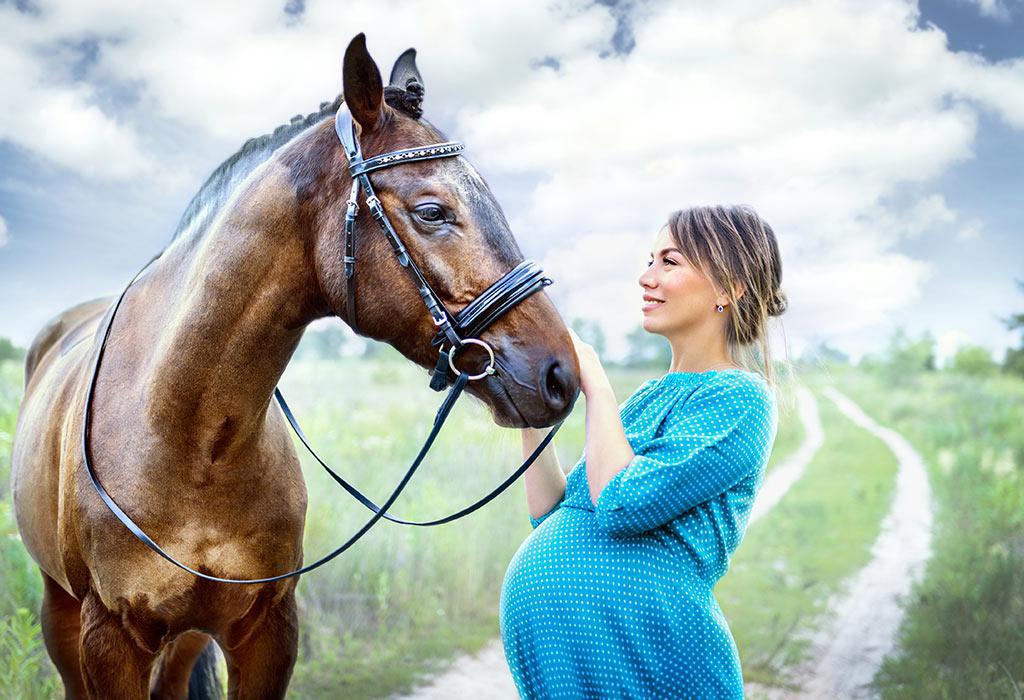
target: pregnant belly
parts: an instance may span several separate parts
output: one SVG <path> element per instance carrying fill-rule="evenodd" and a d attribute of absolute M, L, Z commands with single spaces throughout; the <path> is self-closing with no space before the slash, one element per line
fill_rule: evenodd
<path fill-rule="evenodd" d="M 675 551 L 656 534 L 625 538 L 613 538 L 596 526 L 593 512 L 577 508 L 562 506 L 548 517 L 523 543 L 510 562 L 502 586 L 500 615 L 503 628 L 513 631 L 541 623 L 549 624 L 552 618 L 566 623 L 575 618 L 596 619 L 610 625 L 644 624 L 663 628 L 666 634 L 684 618 L 691 618 L 702 610 L 710 617 L 713 598 L 686 558 Z"/>

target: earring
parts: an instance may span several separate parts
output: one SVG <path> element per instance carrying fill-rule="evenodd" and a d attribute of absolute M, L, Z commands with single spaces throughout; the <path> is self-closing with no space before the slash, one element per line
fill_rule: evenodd
<path fill-rule="evenodd" d="M 725 310 L 724 309 L 723 305 L 719 304 L 716 307 L 716 311 L 719 313 L 721 313 Z"/>

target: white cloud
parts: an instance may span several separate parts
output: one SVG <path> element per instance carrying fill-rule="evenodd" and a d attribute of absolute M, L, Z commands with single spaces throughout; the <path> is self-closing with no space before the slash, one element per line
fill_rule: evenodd
<path fill-rule="evenodd" d="M 1001 0 L 961 0 L 962 2 L 976 7 L 981 15 L 1005 23 L 1011 22 L 1011 15 L 1009 7 Z"/>
<path fill-rule="evenodd" d="M 617 23 L 608 7 L 575 0 L 557 4 L 441 1 L 428 6 L 385 0 L 338 3 L 310 0 L 300 21 L 286 23 L 280 0 L 213 4 L 192 0 L 166 4 L 49 0 L 36 19 L 0 5 L 0 69 L 12 79 L 0 106 L 0 137 L 90 177 L 152 177 L 154 163 L 198 186 L 210 153 L 223 153 L 341 91 L 341 56 L 349 37 L 362 30 L 386 78 L 391 59 L 415 44 L 427 86 L 426 114 L 468 144 L 470 156 L 496 188 L 522 193 L 508 215 L 525 253 L 539 259 L 559 284 L 550 289 L 566 315 L 599 318 L 620 336 L 639 322 L 637 279 L 655 233 L 671 210 L 699 203 L 750 203 L 772 224 L 780 240 L 791 310 L 783 319 L 791 334 L 855 333 L 918 301 L 931 265 L 900 252 L 901 239 L 925 235 L 976 236 L 982 222 L 965 222 L 933 188 L 936 178 L 971 157 L 981 110 L 996 114 L 1012 128 L 1024 129 L 1024 59 L 991 63 L 974 54 L 949 51 L 942 31 L 918 28 L 916 3 L 900 0 L 867 3 L 795 2 L 647 3 L 630 8 L 635 46 L 627 56 L 609 51 Z M 98 39 L 97 62 L 76 79 L 66 46 L 85 37 Z M 136 91 L 139 100 L 116 110 L 101 99 L 110 86 Z M 150 137 L 155 124 L 182 135 L 172 149 Z M 982 11 L 998 12 L 1001 3 L 988 1 Z"/>
<path fill-rule="evenodd" d="M 9 239 L 8 234 L 8 227 L 5 219 L 0 215 L 0 247 L 4 246 L 8 243 Z"/>
<path fill-rule="evenodd" d="M 4 40 L 0 47 L 0 71 L 5 77 L 4 90 L 0 102 L 0 137 L 60 165 L 89 177 L 124 179 L 153 172 L 152 164 L 143 153 L 133 128 L 100 108 L 94 89 L 89 84 L 60 82 L 46 75 L 46 64 L 35 54 L 35 47 L 19 33 L 26 20 L 10 6 L 1 6 L 0 23 Z"/>
<path fill-rule="evenodd" d="M 797 335 L 851 332 L 883 322 L 890 313 L 920 301 L 920 288 L 932 272 L 929 264 L 898 252 L 901 238 L 948 231 L 958 217 L 940 194 L 926 191 L 930 181 L 971 156 L 980 107 L 997 112 L 1012 126 L 1023 127 L 1024 62 L 991 65 L 978 58 L 949 52 L 941 30 L 917 30 L 914 5 L 883 1 L 872 5 L 827 3 L 658 5 L 635 23 L 635 50 L 627 57 L 582 56 L 563 62 L 560 71 L 544 70 L 487 103 L 469 107 L 460 114 L 460 126 L 476 149 L 487 154 L 481 167 L 513 176 L 529 172 L 543 181 L 511 223 L 530 249 L 573 237 L 548 252 L 547 267 L 564 275 L 580 267 L 586 280 L 574 280 L 565 294 L 566 314 L 596 315 L 621 333 L 637 323 L 635 271 L 627 261 L 642 261 L 658 227 L 672 209 L 703 203 L 750 203 L 771 223 L 780 239 L 791 308 L 784 322 Z M 888 203 L 910 188 L 924 192 L 908 204 Z"/>
<path fill-rule="evenodd" d="M 984 228 L 984 224 L 980 220 L 974 219 L 965 223 L 957 232 L 956 237 L 959 240 L 974 240 L 980 236 Z"/>

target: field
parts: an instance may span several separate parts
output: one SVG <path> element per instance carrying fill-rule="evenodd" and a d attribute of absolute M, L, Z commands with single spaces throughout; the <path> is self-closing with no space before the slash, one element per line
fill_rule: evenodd
<path fill-rule="evenodd" d="M 737 641 L 746 677 L 755 688 L 795 689 L 792 669 L 805 660 L 813 633 L 829 624 L 832 603 L 844 593 L 844 583 L 868 562 L 894 493 L 898 462 L 884 442 L 852 422 L 825 396 L 824 387 L 836 386 L 879 423 L 901 432 L 923 455 L 935 501 L 933 552 L 921 582 L 907 599 L 896 651 L 887 657 L 874 681 L 883 698 L 1019 697 L 1024 680 L 1024 381 L 998 376 L 980 378 L 930 371 L 901 377 L 840 367 L 798 375 L 815 396 L 825 440 L 779 504 L 751 527 L 716 593 Z M 290 697 L 382 697 L 413 688 L 424 675 L 457 652 L 472 652 L 497 636 L 498 594 L 506 565 L 530 529 L 521 485 L 516 485 L 489 506 L 458 522 L 434 528 L 409 528 L 383 522 L 349 552 L 299 582 L 303 634 Z M 389 354 L 370 359 L 292 363 L 281 382 L 281 389 L 319 453 L 375 501 L 384 500 L 424 441 L 442 396 L 428 389 L 426 374 Z M 8 487 L 10 448 L 21 390 L 20 364 L 0 363 L 0 567 L 0 697 L 60 697 L 60 684 L 41 646 L 37 618 L 41 582 L 13 527 Z M 446 515 L 479 498 L 520 463 L 519 433 L 495 427 L 479 403 L 465 398 L 453 413 L 430 454 L 393 510 L 402 517 L 422 519 Z M 307 560 L 331 549 L 371 515 L 322 473 L 312 457 L 302 456 L 310 495 L 306 535 Z M 780 430 L 768 476 L 806 439 L 787 388 L 782 404 Z M 581 400 L 555 440 L 563 467 L 572 467 L 583 449 L 583 404 Z M 609 368 L 619 401 L 658 372 Z"/>

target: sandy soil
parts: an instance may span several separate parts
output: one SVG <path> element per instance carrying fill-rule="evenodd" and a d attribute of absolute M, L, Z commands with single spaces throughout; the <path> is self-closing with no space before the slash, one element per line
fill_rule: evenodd
<path fill-rule="evenodd" d="M 871 561 L 847 582 L 842 591 L 829 602 L 830 620 L 812 638 L 807 660 L 792 670 L 791 678 L 803 691 L 785 697 L 814 698 L 876 698 L 869 685 L 885 657 L 895 649 L 898 629 L 904 617 L 905 603 L 914 584 L 920 580 L 931 551 L 933 509 L 927 472 L 921 457 L 900 434 L 876 423 L 845 395 L 831 387 L 824 392 L 847 417 L 885 442 L 897 457 L 899 464 L 895 492 L 890 510 L 881 524 L 881 532 L 871 548 Z"/>
<path fill-rule="evenodd" d="M 506 663 L 501 638 L 492 641 L 474 656 L 464 655 L 457 657 L 449 667 L 435 676 L 409 695 L 401 696 L 401 700 L 453 700 L 457 699 L 488 700 L 517 700 L 519 696 Z"/>

